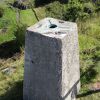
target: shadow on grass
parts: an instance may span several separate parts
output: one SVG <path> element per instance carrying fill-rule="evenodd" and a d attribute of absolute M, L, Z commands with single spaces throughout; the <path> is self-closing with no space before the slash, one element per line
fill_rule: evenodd
<path fill-rule="evenodd" d="M 6 58 L 10 58 L 11 57 L 16 53 L 20 52 L 20 48 L 15 40 L 14 40 L 1 44 L 0 45 L 0 57 L 1 59 Z"/>
<path fill-rule="evenodd" d="M 0 96 L 0 100 L 23 100 L 23 81 L 20 81 L 16 83 L 12 86 L 11 87 L 6 93 Z"/>
<path fill-rule="evenodd" d="M 96 67 L 99 67 L 97 65 L 100 60 L 100 56 L 96 54 L 94 54 L 94 56 L 92 58 L 93 62 L 95 63 L 89 67 L 81 76 L 81 80 L 83 85 L 86 84 L 91 83 L 94 78 L 95 80 L 95 76 L 96 77 L 98 73 Z M 77 95 L 77 98 L 83 97 L 94 94 L 100 92 L 100 91 L 99 87 L 98 89 L 92 90 L 88 90 L 84 93 Z M 96 48 L 97 52 L 98 51 L 100 50 L 100 47 Z M 94 51 L 94 53 L 95 53 L 95 52 Z"/>
<path fill-rule="evenodd" d="M 92 66 L 88 68 L 81 76 L 82 85 L 83 84 L 87 84 L 91 82 L 92 82 L 92 80 L 96 77 L 98 73 L 94 68 L 94 66 Z"/>
<path fill-rule="evenodd" d="M 100 90 L 93 91 L 91 90 L 89 91 L 88 91 L 85 93 L 84 93 L 77 95 L 77 98 L 83 97 L 96 93 L 100 92 Z"/>
<path fill-rule="evenodd" d="M 96 52 L 95 52 L 96 50 L 97 52 L 100 51 L 100 47 L 96 47 L 96 49 L 95 50 L 94 52 L 93 52 L 90 53 L 94 55 L 91 59 L 93 63 L 94 64 L 90 65 L 88 69 L 83 73 L 82 72 L 81 79 L 82 83 L 85 84 L 92 82 L 92 80 L 96 77 L 98 73 L 97 68 L 98 62 L 100 61 L 100 57 L 98 53 L 97 55 Z"/>

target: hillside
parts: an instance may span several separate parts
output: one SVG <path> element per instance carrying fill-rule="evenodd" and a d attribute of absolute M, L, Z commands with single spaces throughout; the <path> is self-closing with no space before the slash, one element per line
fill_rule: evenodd
<path fill-rule="evenodd" d="M 79 32 L 79 36 L 80 56 L 81 78 L 81 88 L 80 92 L 77 97 L 77 100 L 99 100 L 100 96 L 100 87 L 97 87 L 98 84 L 100 84 L 100 13 L 99 2 L 94 3 L 93 1 L 91 4 L 91 0 L 85 0 L 87 2 L 83 2 L 84 0 L 78 0 L 82 2 L 79 2 L 63 3 L 58 0 L 57 1 L 57 2 L 47 2 L 43 5 L 41 1 L 41 5 L 35 5 L 31 7 L 35 7 L 34 9 L 39 19 L 50 16 L 51 17 L 57 18 L 68 21 L 73 21 L 77 23 Z M 0 1 L 0 16 L 1 14 L 0 21 L 0 100 L 22 100 L 23 79 L 24 67 L 24 37 L 26 28 L 36 23 L 37 21 L 35 14 L 32 10 L 28 3 L 22 3 L 25 5 L 30 8 L 28 8 L 23 10 L 21 9 L 10 6 L 9 3 L 13 4 L 14 0 L 4 0 Z M 94 90 L 91 89 L 95 88 L 94 89 Z"/>

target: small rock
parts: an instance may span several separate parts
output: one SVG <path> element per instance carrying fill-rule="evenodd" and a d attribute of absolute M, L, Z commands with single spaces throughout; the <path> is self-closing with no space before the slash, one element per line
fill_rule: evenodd
<path fill-rule="evenodd" d="M 6 68 L 2 70 L 2 73 L 8 75 L 10 75 L 15 72 L 15 68 Z"/>

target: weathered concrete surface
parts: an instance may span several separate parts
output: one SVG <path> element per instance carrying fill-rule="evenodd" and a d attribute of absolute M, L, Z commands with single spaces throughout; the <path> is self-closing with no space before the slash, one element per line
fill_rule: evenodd
<path fill-rule="evenodd" d="M 25 48 L 25 64 L 24 83 L 23 96 L 24 100 L 75 100 L 75 96 L 79 90 L 80 88 L 80 84 L 79 79 L 80 79 L 79 60 L 78 40 L 78 37 L 77 26 L 75 23 L 67 22 L 51 18 L 44 18 L 46 19 L 42 20 L 38 23 L 33 26 L 29 27 L 27 30 Z M 53 25 L 53 27 L 49 24 L 52 23 Z M 55 26 L 56 24 L 57 26 L 57 27 Z"/>

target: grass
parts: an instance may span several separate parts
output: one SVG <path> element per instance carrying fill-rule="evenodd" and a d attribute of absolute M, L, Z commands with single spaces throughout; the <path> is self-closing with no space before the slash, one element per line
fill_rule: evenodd
<path fill-rule="evenodd" d="M 80 94 L 83 94 L 76 100 L 99 100 L 100 96 L 100 93 L 88 93 L 88 92 L 90 89 L 91 84 L 93 84 L 97 82 L 100 82 L 100 27 L 99 29 L 100 25 L 100 17 L 98 16 L 94 16 L 96 17 L 87 20 L 83 22 L 82 21 L 78 23 L 79 29 L 79 37 L 80 53 L 80 57 L 81 73 L 81 89 Z"/>
<path fill-rule="evenodd" d="M 95 94 L 84 95 L 84 96 L 77 99 L 78 100 L 99 100 L 100 98 L 100 93 L 93 93 Z"/>
<path fill-rule="evenodd" d="M 21 21 L 24 25 L 25 24 L 29 26 L 37 22 L 36 18 L 35 18 L 34 14 L 31 9 L 26 9 L 28 10 L 22 10 L 21 13 Z"/>
<path fill-rule="evenodd" d="M 14 59 L 8 59 L 4 61 L 3 60 L 3 64 L 1 60 L 0 61 L 1 61 L 0 64 L 1 64 L 6 67 L 15 67 L 15 72 L 11 75 L 7 75 L 3 73 L 0 71 L 0 100 L 21 100 L 22 96 L 22 92 L 23 78 L 23 56 L 21 55 L 19 59 L 17 58 L 13 58 L 17 60 L 15 61 L 12 60 Z"/>
<path fill-rule="evenodd" d="M 21 13 L 21 21 L 22 23 L 28 25 L 26 26 L 30 26 L 37 22 L 37 19 L 36 19 L 34 14 L 32 10 L 30 9 L 26 9 L 28 10 L 22 10 Z M 45 17 L 45 8 L 43 7 L 41 8 L 40 6 L 39 8 L 35 8 L 36 13 L 39 19 L 39 20 Z"/>
<path fill-rule="evenodd" d="M 5 42 L 10 41 L 14 39 L 15 39 L 15 38 L 14 34 L 13 34 L 16 28 L 15 25 L 16 27 L 16 10 L 14 10 L 10 8 L 7 8 L 6 6 L 4 15 L 1 19 L 0 17 L 0 29 L 6 28 L 7 30 L 3 35 L 1 32 L 0 37 L 0 44 L 4 43 Z M 28 10 L 24 10 L 20 11 L 20 22 L 27 25 L 28 26 L 30 26 L 36 23 L 37 21 L 34 14 L 31 9 L 26 9 Z M 36 9 L 37 14 L 39 17 L 39 19 L 42 19 L 44 16 L 44 14 L 41 14 L 41 12 L 44 13 L 44 7 L 43 9 L 39 8 L 40 9 Z"/>
<path fill-rule="evenodd" d="M 95 48 L 99 45 L 99 41 L 95 38 L 91 37 L 90 35 L 84 34 L 80 34 L 79 37 L 80 43 L 79 41 L 80 47 L 80 51 L 89 50 L 90 49 L 91 50 Z"/>
<path fill-rule="evenodd" d="M 15 39 L 14 35 L 12 34 L 8 34 L 10 33 L 6 34 L 1 34 L 0 37 L 0 44 L 4 43 L 5 42 L 11 41 L 11 40 Z"/>

